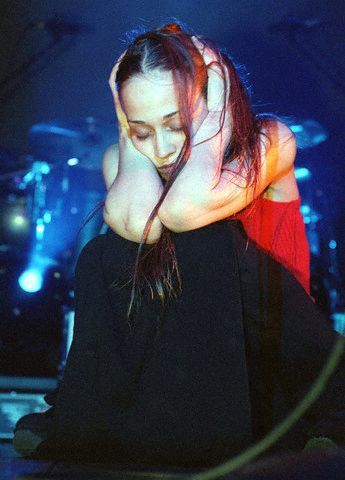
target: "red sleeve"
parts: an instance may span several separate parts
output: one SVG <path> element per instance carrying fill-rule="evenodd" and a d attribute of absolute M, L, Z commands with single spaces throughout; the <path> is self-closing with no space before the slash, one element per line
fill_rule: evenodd
<path fill-rule="evenodd" d="M 259 197 L 254 203 L 233 217 L 241 221 L 246 232 L 250 239 L 256 243 L 258 247 L 265 251 L 278 261 L 290 271 L 302 285 L 309 295 L 310 293 L 310 253 L 303 218 L 300 212 L 300 199 L 288 202 L 278 202 Z"/>

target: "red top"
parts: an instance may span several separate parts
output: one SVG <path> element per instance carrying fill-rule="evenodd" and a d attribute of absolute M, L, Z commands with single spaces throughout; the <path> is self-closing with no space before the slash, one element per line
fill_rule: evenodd
<path fill-rule="evenodd" d="M 291 272 L 302 285 L 309 295 L 310 293 L 310 253 L 303 218 L 300 212 L 300 199 L 287 202 L 278 202 L 267 199 L 260 196 L 253 203 L 234 216 L 235 219 L 240 219 L 249 238 L 255 242 L 258 246 L 269 254 Z"/>

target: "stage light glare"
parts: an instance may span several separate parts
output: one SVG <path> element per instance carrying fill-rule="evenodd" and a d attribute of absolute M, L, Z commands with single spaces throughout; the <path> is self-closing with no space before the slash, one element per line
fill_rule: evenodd
<path fill-rule="evenodd" d="M 18 282 L 22 290 L 29 293 L 35 293 L 42 289 L 43 282 L 43 278 L 42 274 L 39 270 L 34 268 L 29 269 L 24 271 L 19 277 Z"/>
<path fill-rule="evenodd" d="M 295 174 L 296 180 L 302 180 L 307 179 L 311 177 L 311 173 L 309 169 L 304 167 L 300 167 L 295 169 Z"/>
<path fill-rule="evenodd" d="M 50 173 L 50 167 L 48 163 L 46 162 L 41 162 L 41 173 L 46 175 Z"/>
<path fill-rule="evenodd" d="M 50 211 L 46 211 L 43 215 L 43 222 L 46 224 L 50 223 L 52 219 L 52 215 Z"/>
<path fill-rule="evenodd" d="M 10 218 L 10 223 L 13 228 L 18 229 L 22 229 L 22 228 L 27 226 L 28 224 L 28 220 L 24 215 L 20 214 L 16 214 Z"/>
<path fill-rule="evenodd" d="M 38 240 L 42 240 L 44 235 L 45 230 L 45 226 L 43 222 L 43 219 L 39 218 L 36 222 L 36 239 Z"/>
<path fill-rule="evenodd" d="M 335 249 L 337 248 L 337 244 L 336 240 L 330 240 L 328 245 L 330 249 L 334 250 Z"/>
<path fill-rule="evenodd" d="M 311 213 L 311 209 L 310 206 L 306 204 L 302 204 L 300 207 L 300 211 L 303 216 L 308 215 L 312 214 Z"/>
<path fill-rule="evenodd" d="M 293 133 L 299 133 L 303 131 L 303 129 L 302 125 L 291 125 L 290 128 Z"/>
<path fill-rule="evenodd" d="M 20 215 L 16 215 L 13 219 L 13 224 L 17 226 L 23 226 L 25 223 L 25 219 L 24 217 Z"/>
<path fill-rule="evenodd" d="M 67 160 L 67 164 L 70 166 L 74 166 L 78 164 L 79 163 L 79 159 L 75 157 L 71 158 Z"/>

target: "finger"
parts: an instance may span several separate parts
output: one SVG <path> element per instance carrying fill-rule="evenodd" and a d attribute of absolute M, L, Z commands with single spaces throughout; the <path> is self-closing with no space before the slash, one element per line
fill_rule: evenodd
<path fill-rule="evenodd" d="M 202 42 L 195 37 L 192 37 L 192 41 L 202 56 L 207 67 L 208 79 L 208 85 L 207 106 L 209 111 L 222 111 L 224 104 L 228 105 L 229 94 L 230 86 L 228 70 L 221 57 L 209 47 L 205 46 Z"/>
<path fill-rule="evenodd" d="M 218 63 L 211 63 L 208 67 L 208 76 L 207 99 L 207 105 L 208 111 L 220 111 L 223 109 L 226 95 L 225 90 L 225 81 L 222 70 Z"/>
<path fill-rule="evenodd" d="M 126 49 L 120 56 L 113 67 L 108 81 L 109 83 L 109 85 L 113 94 L 116 92 L 116 77 L 119 66 L 121 62 L 127 51 Z"/>
<path fill-rule="evenodd" d="M 129 126 L 126 115 L 125 114 L 122 108 L 118 95 L 117 90 L 116 92 L 113 96 L 117 119 L 118 119 L 119 129 L 123 130 L 124 129 L 128 134 L 129 130 Z"/>
<path fill-rule="evenodd" d="M 215 61 L 217 61 L 217 56 L 215 52 L 196 37 L 194 36 L 192 37 L 191 37 L 194 44 L 203 58 L 204 62 L 207 66 L 211 63 Z"/>
<path fill-rule="evenodd" d="M 127 123 L 127 118 L 122 108 L 120 101 L 116 84 L 116 78 L 118 69 L 121 62 L 123 58 L 126 53 L 126 51 L 121 54 L 121 55 L 114 66 L 111 72 L 108 83 L 112 92 L 114 101 L 117 118 L 118 119 L 119 131 L 120 135 L 125 133 L 128 134 L 129 128 L 128 121 Z"/>

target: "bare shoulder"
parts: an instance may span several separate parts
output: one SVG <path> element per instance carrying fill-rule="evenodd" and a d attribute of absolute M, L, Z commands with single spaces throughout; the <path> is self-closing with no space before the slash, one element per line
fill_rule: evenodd
<path fill-rule="evenodd" d="M 117 175 L 118 170 L 119 154 L 119 148 L 118 144 L 111 144 L 106 150 L 103 155 L 102 165 L 102 169 L 105 182 L 107 189 L 108 189 L 115 179 Z"/>
<path fill-rule="evenodd" d="M 273 148 L 281 148 L 292 149 L 295 153 L 296 147 L 296 141 L 295 136 L 291 129 L 286 124 L 279 120 L 267 120 L 263 125 L 261 129 L 261 142 L 265 145 L 266 149 Z"/>
<path fill-rule="evenodd" d="M 293 166 L 296 154 L 296 141 L 295 136 L 291 129 L 284 123 L 279 120 L 269 120 L 262 125 L 260 137 L 262 149 L 262 160 L 268 162 L 280 173 L 285 172 L 293 168 Z"/>
<path fill-rule="evenodd" d="M 294 173 L 294 164 L 296 153 L 296 143 L 295 136 L 289 127 L 284 123 L 278 120 L 274 120 L 267 123 L 262 131 L 262 140 L 264 147 L 262 150 L 262 161 L 265 165 L 267 169 L 272 171 L 271 180 L 268 187 L 265 191 L 264 196 L 273 200 L 280 201 L 286 201 L 295 200 L 299 195 Z"/>
<path fill-rule="evenodd" d="M 269 119 L 264 122 L 261 128 L 261 139 L 266 146 L 270 146 L 270 145 L 275 147 L 280 146 L 287 145 L 296 147 L 296 142 L 294 134 L 288 125 L 277 119 Z"/>

